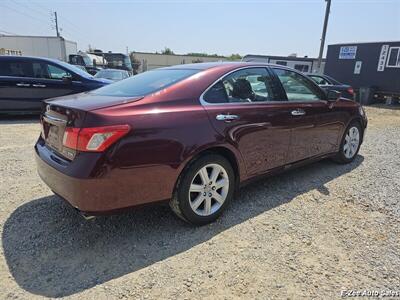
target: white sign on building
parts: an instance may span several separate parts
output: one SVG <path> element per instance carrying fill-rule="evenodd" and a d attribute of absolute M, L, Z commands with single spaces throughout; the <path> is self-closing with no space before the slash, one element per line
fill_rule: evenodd
<path fill-rule="evenodd" d="M 355 59 L 356 57 L 357 50 L 357 46 L 342 46 L 341 48 L 340 46 L 339 59 Z"/>
<path fill-rule="evenodd" d="M 356 61 L 354 70 L 354 74 L 359 74 L 361 73 L 362 61 Z"/>
<path fill-rule="evenodd" d="M 382 45 L 382 46 L 379 58 L 378 63 L 377 71 L 384 71 L 389 49 L 389 45 Z"/>

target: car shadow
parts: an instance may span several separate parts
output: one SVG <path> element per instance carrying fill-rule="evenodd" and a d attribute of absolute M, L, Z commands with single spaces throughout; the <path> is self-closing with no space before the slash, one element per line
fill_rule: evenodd
<path fill-rule="evenodd" d="M 9 124 L 30 124 L 39 123 L 39 114 L 25 114 L 23 115 L 0 115 L 0 125 L 4 124 L 8 125 Z"/>
<path fill-rule="evenodd" d="M 352 164 L 338 165 L 328 160 L 320 162 L 252 183 L 241 189 L 222 217 L 212 224 L 195 228 L 174 217 L 167 205 L 160 205 L 142 208 L 121 215 L 102 217 L 86 221 L 64 201 L 54 195 L 30 201 L 16 209 L 5 222 L 2 237 L 4 253 L 10 272 L 20 287 L 31 293 L 49 297 L 59 297 L 71 295 L 108 281 L 136 271 L 185 251 L 212 238 L 219 233 L 271 209 L 289 202 L 297 196 L 313 189 L 319 190 L 324 194 L 329 194 L 329 190 L 324 184 L 355 169 L 363 162 L 364 158 L 359 155 Z"/>

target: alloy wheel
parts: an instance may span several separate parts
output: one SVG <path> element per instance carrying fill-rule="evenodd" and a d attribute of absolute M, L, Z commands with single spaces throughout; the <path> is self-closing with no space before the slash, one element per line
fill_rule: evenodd
<path fill-rule="evenodd" d="M 353 158 L 353 157 L 357 151 L 360 142 L 360 138 L 359 129 L 355 126 L 351 127 L 350 127 L 345 137 L 345 141 L 343 147 L 343 152 L 346 158 L 349 159 Z"/>
<path fill-rule="evenodd" d="M 189 190 L 189 198 L 190 206 L 194 213 L 200 216 L 208 216 L 213 214 L 220 209 L 227 197 L 229 190 L 229 178 L 226 170 L 220 164 L 208 164 L 200 169 L 193 178 Z"/>

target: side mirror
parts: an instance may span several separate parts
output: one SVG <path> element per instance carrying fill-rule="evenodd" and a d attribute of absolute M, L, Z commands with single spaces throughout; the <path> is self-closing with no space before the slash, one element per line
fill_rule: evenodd
<path fill-rule="evenodd" d="M 328 91 L 327 92 L 327 100 L 330 101 L 334 102 L 340 99 L 341 96 L 341 92 L 334 90 L 330 90 Z"/>
<path fill-rule="evenodd" d="M 62 76 L 62 81 L 67 84 L 71 84 L 72 82 L 72 76 L 64 76 L 63 78 Z"/>

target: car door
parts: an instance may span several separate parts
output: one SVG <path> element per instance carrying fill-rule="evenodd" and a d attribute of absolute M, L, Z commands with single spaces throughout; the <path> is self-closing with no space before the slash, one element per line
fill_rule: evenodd
<path fill-rule="evenodd" d="M 325 93 L 312 81 L 298 72 L 288 69 L 277 67 L 272 68 L 286 95 L 287 106 L 290 112 L 291 134 L 288 158 L 289 163 L 298 161 L 316 156 L 334 152 L 341 137 L 339 137 L 344 125 L 339 111 L 334 109 L 334 104 L 328 101 Z"/>
<path fill-rule="evenodd" d="M 36 61 L 32 63 L 33 67 L 33 72 L 35 79 L 32 84 L 34 90 L 34 94 L 36 98 L 42 100 L 46 99 L 70 94 L 77 93 L 82 91 L 82 82 L 79 81 L 76 74 L 73 74 L 69 71 L 58 65 L 46 62 L 40 61 Z"/>
<path fill-rule="evenodd" d="M 25 60 L 20 58 L 3 58 L 0 62 L 0 111 L 37 111 L 41 108 L 34 96 L 32 84 L 32 65 L 29 60 Z"/>
<path fill-rule="evenodd" d="M 271 75 L 266 68 L 256 68 L 243 68 L 230 73 L 219 80 L 202 95 L 201 101 L 215 130 L 221 135 L 223 139 L 238 148 L 245 164 L 248 176 L 261 174 L 270 169 L 285 165 L 290 141 L 290 128 L 287 119 L 289 111 L 281 106 L 281 102 L 276 100 L 280 98 L 276 93 L 276 89 L 273 84 Z"/>

